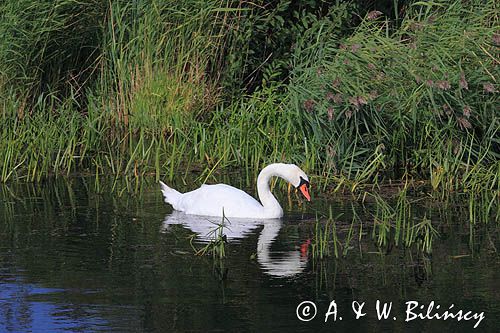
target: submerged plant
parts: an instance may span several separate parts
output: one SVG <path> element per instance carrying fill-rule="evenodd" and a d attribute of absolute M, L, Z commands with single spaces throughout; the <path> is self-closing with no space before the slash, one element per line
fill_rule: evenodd
<path fill-rule="evenodd" d="M 407 246 L 411 246 L 413 243 L 417 244 L 417 249 L 418 249 L 426 253 L 432 253 L 432 246 L 434 238 L 439 237 L 439 233 L 433 226 L 431 220 L 424 217 L 421 222 L 418 223 L 413 226 L 411 232 L 412 236 Z"/>
<path fill-rule="evenodd" d="M 313 259 L 324 259 L 330 256 L 331 252 L 331 247 L 333 243 L 333 253 L 336 259 L 339 257 L 338 242 L 337 233 L 335 223 L 333 216 L 332 208 L 330 205 L 329 210 L 329 217 L 324 224 L 320 219 L 316 218 L 315 222 L 313 235 L 311 243 L 311 253 Z"/>
<path fill-rule="evenodd" d="M 216 226 L 207 236 L 210 240 L 204 247 L 196 251 L 196 255 L 211 255 L 214 260 L 220 260 L 226 258 L 226 251 L 227 237 L 224 232 L 224 228 L 227 228 L 227 224 L 230 224 L 230 221 L 225 217 L 224 212 L 222 218 L 219 224 L 216 224 Z"/>

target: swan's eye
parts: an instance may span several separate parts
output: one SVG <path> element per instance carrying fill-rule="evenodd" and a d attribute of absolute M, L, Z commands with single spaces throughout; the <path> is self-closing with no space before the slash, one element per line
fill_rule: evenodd
<path fill-rule="evenodd" d="M 300 177 L 300 182 L 298 186 L 295 188 L 300 188 L 301 186 L 306 185 L 306 187 L 309 187 L 310 183 L 309 185 L 309 181 L 305 180 L 304 178 Z"/>
<path fill-rule="evenodd" d="M 309 182 L 301 177 L 300 176 L 301 181 L 298 187 L 304 196 L 309 202 L 311 199 L 309 192 Z"/>

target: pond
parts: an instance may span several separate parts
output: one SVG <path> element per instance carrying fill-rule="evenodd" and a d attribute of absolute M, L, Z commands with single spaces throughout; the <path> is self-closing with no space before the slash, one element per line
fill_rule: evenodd
<path fill-rule="evenodd" d="M 285 210 L 285 219 L 264 221 L 228 221 L 221 230 L 226 259 L 200 254 L 210 243 L 220 219 L 188 216 L 174 212 L 163 201 L 158 185 L 151 179 L 127 186 L 135 188 L 131 195 L 120 188 L 127 185 L 103 186 L 95 177 L 77 177 L 47 181 L 39 184 L 0 184 L 0 332 L 51 331 L 91 332 L 184 331 L 294 331 L 441 331 L 470 332 L 475 325 L 479 331 L 496 331 L 500 314 L 499 231 L 497 223 L 470 225 L 466 205 L 455 202 L 445 207 L 427 201 L 411 200 L 413 213 L 432 222 L 438 235 L 432 241 L 432 250 L 420 251 L 417 245 L 406 246 L 389 241 L 379 242 L 380 232 L 373 227 L 381 207 L 375 199 L 364 204 L 342 195 L 316 196 L 311 203 L 302 202 L 293 193 L 288 197 L 285 190 L 275 189 Z M 319 227 L 324 228 L 330 213 L 336 237 L 326 257 L 322 259 L 311 254 Z M 387 319 L 381 314 L 385 303 Z"/>

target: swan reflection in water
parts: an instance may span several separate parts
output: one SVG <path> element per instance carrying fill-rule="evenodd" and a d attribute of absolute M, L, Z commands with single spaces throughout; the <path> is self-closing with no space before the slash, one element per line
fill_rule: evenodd
<path fill-rule="evenodd" d="M 251 219 L 231 218 L 225 225 L 223 231 L 228 241 L 242 239 L 252 234 L 261 226 L 264 226 L 258 237 L 257 248 L 257 261 L 265 273 L 275 277 L 290 277 L 302 272 L 305 268 L 307 264 L 306 246 L 302 246 L 300 251 L 296 250 L 286 251 L 271 251 L 271 245 L 278 235 L 283 223 L 280 219 Z M 198 238 L 203 241 L 209 241 L 213 239 L 215 230 L 221 222 L 221 217 L 213 217 L 193 215 L 189 215 L 178 211 L 174 211 L 170 214 L 166 215 L 163 225 L 163 230 L 167 232 L 171 225 L 181 225 L 197 234 Z"/>

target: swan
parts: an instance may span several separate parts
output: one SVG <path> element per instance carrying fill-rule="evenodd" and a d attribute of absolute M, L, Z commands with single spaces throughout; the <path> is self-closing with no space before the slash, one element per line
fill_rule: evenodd
<path fill-rule="evenodd" d="M 267 166 L 260 172 L 257 181 L 257 188 L 258 196 L 261 202 L 257 201 L 253 197 L 241 190 L 225 184 L 203 185 L 199 188 L 193 191 L 185 193 L 181 193 L 169 187 L 160 180 L 161 188 L 165 202 L 172 205 L 173 209 L 192 215 L 216 216 L 220 217 L 222 216 L 240 218 L 249 218 L 264 219 L 281 218 L 283 215 L 283 210 L 275 197 L 270 191 L 269 182 L 272 176 L 276 176 L 281 177 L 300 190 L 306 199 L 310 202 L 309 185 L 309 180 L 306 174 L 297 166 L 293 164 L 275 163 Z"/>

